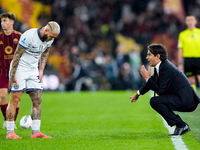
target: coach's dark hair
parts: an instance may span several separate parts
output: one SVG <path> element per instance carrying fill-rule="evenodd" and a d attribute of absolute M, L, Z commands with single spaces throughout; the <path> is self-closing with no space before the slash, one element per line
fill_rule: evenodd
<path fill-rule="evenodd" d="M 0 19 L 6 17 L 4 18 L 8 18 L 14 21 L 15 21 L 16 17 L 15 14 L 14 14 L 10 12 L 7 12 L 0 14 Z"/>
<path fill-rule="evenodd" d="M 161 44 L 153 44 L 148 46 L 148 50 L 155 56 L 158 54 L 160 54 L 160 60 L 163 61 L 167 59 L 168 57 L 167 50 L 165 46 Z"/>

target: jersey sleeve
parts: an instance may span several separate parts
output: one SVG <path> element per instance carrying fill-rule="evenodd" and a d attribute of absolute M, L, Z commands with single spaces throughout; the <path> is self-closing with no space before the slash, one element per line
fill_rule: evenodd
<path fill-rule="evenodd" d="M 183 43 L 182 34 L 180 32 L 178 40 L 178 47 L 177 45 L 178 49 L 183 49 Z"/>
<path fill-rule="evenodd" d="M 24 33 L 23 33 L 20 38 L 18 45 L 25 49 L 28 49 L 29 45 L 30 47 L 31 41 L 31 37 L 28 31 Z"/>

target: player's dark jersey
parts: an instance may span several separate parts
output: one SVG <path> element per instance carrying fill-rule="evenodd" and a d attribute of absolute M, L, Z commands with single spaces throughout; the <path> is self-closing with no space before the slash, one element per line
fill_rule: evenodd
<path fill-rule="evenodd" d="M 14 53 L 18 44 L 19 38 L 20 40 L 21 33 L 14 30 L 10 35 L 6 35 L 2 30 L 0 33 L 0 77 L 4 77 L 8 78 L 8 76 L 10 65 L 11 60 L 13 59 Z"/>

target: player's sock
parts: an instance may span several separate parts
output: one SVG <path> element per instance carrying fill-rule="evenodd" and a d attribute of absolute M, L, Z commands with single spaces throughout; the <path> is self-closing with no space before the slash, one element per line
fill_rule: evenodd
<path fill-rule="evenodd" d="M 2 113 L 4 117 L 4 120 L 6 120 L 6 111 L 8 104 L 4 104 L 6 105 L 0 105 Z"/>
<path fill-rule="evenodd" d="M 40 130 L 41 120 L 33 120 L 32 123 L 32 133 L 31 138 L 53 138 L 51 136 L 47 136 L 44 134 L 40 132 Z"/>
<path fill-rule="evenodd" d="M 1 128 L 6 129 L 7 129 L 6 120 L 4 120 L 3 127 Z"/>
<path fill-rule="evenodd" d="M 10 132 L 14 131 L 14 121 L 6 121 L 7 127 L 7 136 Z"/>
<path fill-rule="evenodd" d="M 14 120 L 15 122 L 16 120 L 18 115 L 19 109 L 20 108 L 16 108 L 16 114 Z"/>
<path fill-rule="evenodd" d="M 41 120 L 32 120 L 32 134 L 36 134 L 39 130 L 40 131 Z"/>
<path fill-rule="evenodd" d="M 196 84 L 192 84 L 193 87 L 196 92 Z"/>

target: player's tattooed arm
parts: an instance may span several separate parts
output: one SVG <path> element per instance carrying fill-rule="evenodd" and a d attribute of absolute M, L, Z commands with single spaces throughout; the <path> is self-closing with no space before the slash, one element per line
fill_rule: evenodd
<path fill-rule="evenodd" d="M 36 120 L 34 119 L 40 119 L 41 117 L 41 110 L 42 96 L 42 92 L 40 91 L 32 91 L 28 92 L 28 93 L 32 101 L 32 108 L 31 115 L 32 119 Z"/>
<path fill-rule="evenodd" d="M 15 81 L 15 75 L 19 62 L 21 56 L 25 51 L 25 49 L 20 46 L 18 46 L 15 52 L 13 59 L 12 68 L 11 75 L 10 79 L 12 83 L 13 82 Z"/>
<path fill-rule="evenodd" d="M 48 49 L 44 51 L 41 56 L 39 64 L 39 78 L 41 81 L 42 83 L 43 81 L 43 72 L 49 56 L 49 49 Z"/>
<path fill-rule="evenodd" d="M 47 62 L 49 55 L 49 49 L 46 50 L 42 53 L 39 65 L 39 70 L 42 70 L 43 71 Z"/>

